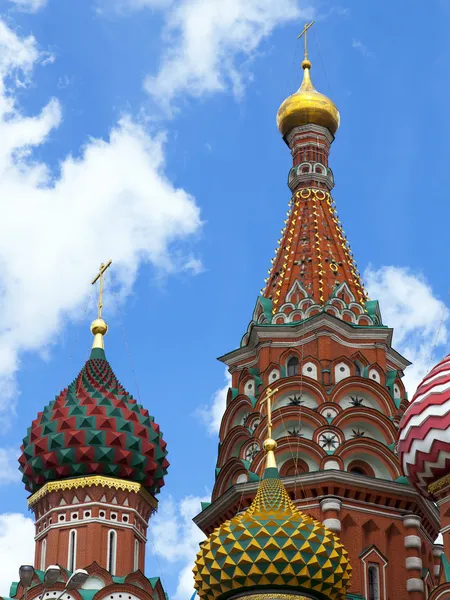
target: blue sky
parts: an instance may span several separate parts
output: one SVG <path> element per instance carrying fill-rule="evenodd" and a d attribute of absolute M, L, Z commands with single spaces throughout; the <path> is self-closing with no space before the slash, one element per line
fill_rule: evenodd
<path fill-rule="evenodd" d="M 341 112 L 341 126 L 332 149 L 331 164 L 337 181 L 333 196 L 361 271 L 365 271 L 372 298 L 379 298 L 386 325 L 396 326 L 397 347 L 417 363 L 408 376 L 409 389 L 446 350 L 448 289 L 447 231 L 450 214 L 447 190 L 448 93 L 450 2 L 433 2 L 424 16 L 423 3 L 398 0 L 394 6 L 362 0 L 344 2 L 247 0 L 0 0 L 0 296 L 0 555 L 10 557 L 0 576 L 0 593 L 5 593 L 18 565 L 31 559 L 32 528 L 26 508 L 26 494 L 16 474 L 16 450 L 35 414 L 77 375 L 91 348 L 89 325 L 95 314 L 90 280 L 102 260 L 113 258 L 104 313 L 111 329 L 106 340 L 107 356 L 122 383 L 155 415 L 167 439 L 171 465 L 148 548 L 147 575 L 161 574 L 167 590 L 178 600 L 190 596 L 189 566 L 201 537 L 189 521 L 212 489 L 217 446 L 216 428 L 227 384 L 223 367 L 215 358 L 238 346 L 270 263 L 289 199 L 287 180 L 291 157 L 274 124 L 278 105 L 299 86 L 302 49 L 296 38 L 306 18 L 317 18 L 310 44 L 314 85 L 333 99 Z"/>

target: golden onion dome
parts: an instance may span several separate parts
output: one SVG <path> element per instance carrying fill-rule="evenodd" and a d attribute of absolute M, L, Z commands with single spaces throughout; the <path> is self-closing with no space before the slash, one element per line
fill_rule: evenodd
<path fill-rule="evenodd" d="M 269 590 L 275 600 L 278 596 L 274 590 L 297 594 L 313 595 L 330 600 L 344 600 L 350 582 L 351 570 L 347 552 L 337 536 L 321 523 L 297 510 L 289 497 L 279 476 L 273 451 L 276 447 L 276 442 L 269 438 L 264 444 L 267 455 L 265 474 L 253 503 L 247 510 L 222 524 L 201 544 L 194 568 L 195 587 L 201 600 L 224 600 L 229 596 L 255 594 L 255 598 L 265 590 Z"/>
<path fill-rule="evenodd" d="M 310 73 L 311 63 L 306 57 L 301 64 L 304 71 L 303 81 L 298 91 L 287 98 L 281 105 L 277 114 L 277 126 L 283 137 L 291 130 L 295 127 L 308 124 L 315 124 L 326 128 L 334 135 L 339 127 L 340 119 L 339 111 L 331 99 L 317 91 L 312 84 Z"/>

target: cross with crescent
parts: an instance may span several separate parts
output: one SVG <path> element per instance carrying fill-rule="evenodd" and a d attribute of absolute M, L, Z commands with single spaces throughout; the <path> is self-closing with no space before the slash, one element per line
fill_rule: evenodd
<path fill-rule="evenodd" d="M 304 37 L 304 59 L 307 60 L 308 58 L 308 44 L 307 33 L 309 29 L 315 22 L 314 20 L 309 23 L 310 24 L 306 23 L 304 27 L 304 28 L 300 34 L 299 33 L 298 39 L 300 39 L 303 35 Z"/>
<path fill-rule="evenodd" d="M 103 297 L 103 276 L 105 272 L 109 267 L 112 263 L 112 258 L 105 264 L 101 263 L 100 267 L 99 272 L 96 276 L 92 282 L 92 285 L 95 285 L 98 280 L 100 280 L 99 290 L 98 309 L 98 319 L 102 319 Z"/>

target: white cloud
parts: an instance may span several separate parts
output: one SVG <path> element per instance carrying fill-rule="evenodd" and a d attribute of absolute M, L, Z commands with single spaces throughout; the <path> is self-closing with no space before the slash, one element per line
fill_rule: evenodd
<path fill-rule="evenodd" d="M 352 47 L 359 52 L 363 56 L 367 58 L 375 56 L 374 55 L 367 47 L 364 43 L 359 40 L 354 39 L 352 42 Z"/>
<path fill-rule="evenodd" d="M 197 414 L 206 426 L 209 434 L 216 435 L 219 433 L 221 421 L 226 407 L 226 401 L 228 390 L 231 385 L 231 376 L 226 368 L 225 375 L 226 382 L 224 386 L 216 390 L 213 395 L 210 404 L 197 408 Z"/>
<path fill-rule="evenodd" d="M 157 514 L 152 519 L 152 525 L 149 530 L 150 538 L 150 551 L 154 554 L 163 558 L 170 563 L 178 564 L 178 582 L 174 600 L 185 600 L 190 598 L 194 591 L 194 585 L 192 572 L 193 564 L 201 542 L 205 537 L 201 530 L 192 521 L 193 517 L 201 511 L 201 501 L 209 501 L 209 497 L 188 496 L 182 499 L 177 505 L 171 496 L 161 503 Z"/>
<path fill-rule="evenodd" d="M 365 278 L 370 296 L 379 301 L 383 317 L 384 324 L 394 328 L 393 346 L 414 364 L 406 369 L 404 380 L 410 399 L 424 376 L 442 356 L 443 351 L 440 347 L 447 342 L 448 336 L 447 324 L 449 316 L 449 311 L 443 302 L 435 296 L 432 289 L 422 276 L 414 273 L 405 268 L 390 266 L 386 266 L 376 270 L 370 267 L 365 271 Z"/>
<path fill-rule="evenodd" d="M 8 0 L 11 2 L 18 8 L 25 11 L 30 12 L 35 12 L 47 5 L 47 0 Z"/>
<path fill-rule="evenodd" d="M 261 42 L 268 37 L 277 26 L 303 18 L 310 18 L 313 13 L 312 9 L 306 6 L 301 9 L 297 0 L 210 0 L 182 0 L 172 4 L 166 15 L 166 26 L 165 37 L 167 45 L 160 69 L 156 76 L 148 76 L 145 81 L 145 88 L 160 106 L 170 113 L 179 98 L 183 98 L 187 94 L 193 97 L 201 97 L 207 94 L 232 89 L 237 96 L 241 95 L 248 73 L 245 64 L 255 53 Z M 143 0 L 138 4 L 145 5 Z"/>
<path fill-rule="evenodd" d="M 197 232 L 201 225 L 199 210 L 193 197 L 182 189 L 175 188 L 165 175 L 164 134 L 150 135 L 143 126 L 126 115 L 112 129 L 107 140 L 89 139 L 78 158 L 68 156 L 61 159 L 58 174 L 54 175 L 46 164 L 33 159 L 32 147 L 41 146 L 61 123 L 61 106 L 54 98 L 35 117 L 24 116 L 15 102 L 14 90 L 29 77 L 33 66 L 43 58 L 33 37 L 20 38 L 0 20 L 0 178 L 1 217 L 0 222 L 0 390 L 0 413 L 11 409 L 11 398 L 16 393 L 15 378 L 22 351 L 43 351 L 58 335 L 68 318 L 77 317 L 90 292 L 90 277 L 102 260 L 112 257 L 115 267 L 112 273 L 119 295 L 127 294 L 135 279 L 141 261 L 150 261 L 161 274 L 187 270 L 195 273 L 201 270 L 200 262 L 184 249 L 182 242 Z"/>
<path fill-rule="evenodd" d="M 12 448 L 0 448 L 0 486 L 6 484 L 18 482 L 21 478 L 18 468 L 18 464 L 19 450 Z"/>
<path fill-rule="evenodd" d="M 11 583 L 18 580 L 18 570 L 21 565 L 26 564 L 34 564 L 34 535 L 35 529 L 32 519 L 26 517 L 21 514 L 15 513 L 10 514 L 0 514 L 0 555 L 1 559 L 0 580 L 0 596 L 8 597 Z"/>

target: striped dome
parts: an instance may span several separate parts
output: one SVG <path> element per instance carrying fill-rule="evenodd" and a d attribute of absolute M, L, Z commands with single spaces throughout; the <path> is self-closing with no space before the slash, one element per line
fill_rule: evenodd
<path fill-rule="evenodd" d="M 119 383 L 106 359 L 104 349 L 94 348 L 89 359 L 74 382 L 41 411 L 28 430 L 23 442 L 19 463 L 26 489 L 33 494 L 47 482 L 74 477 L 93 475 L 105 475 L 140 482 L 151 494 L 156 494 L 164 484 L 164 477 L 168 466 L 166 446 L 159 428 L 147 411 Z"/>
<path fill-rule="evenodd" d="M 448 355 L 430 371 L 419 385 L 410 405 L 401 420 L 400 427 L 398 450 L 404 474 L 412 485 L 416 487 L 424 496 L 429 496 L 428 488 L 432 484 L 450 472 L 450 355 Z"/>

